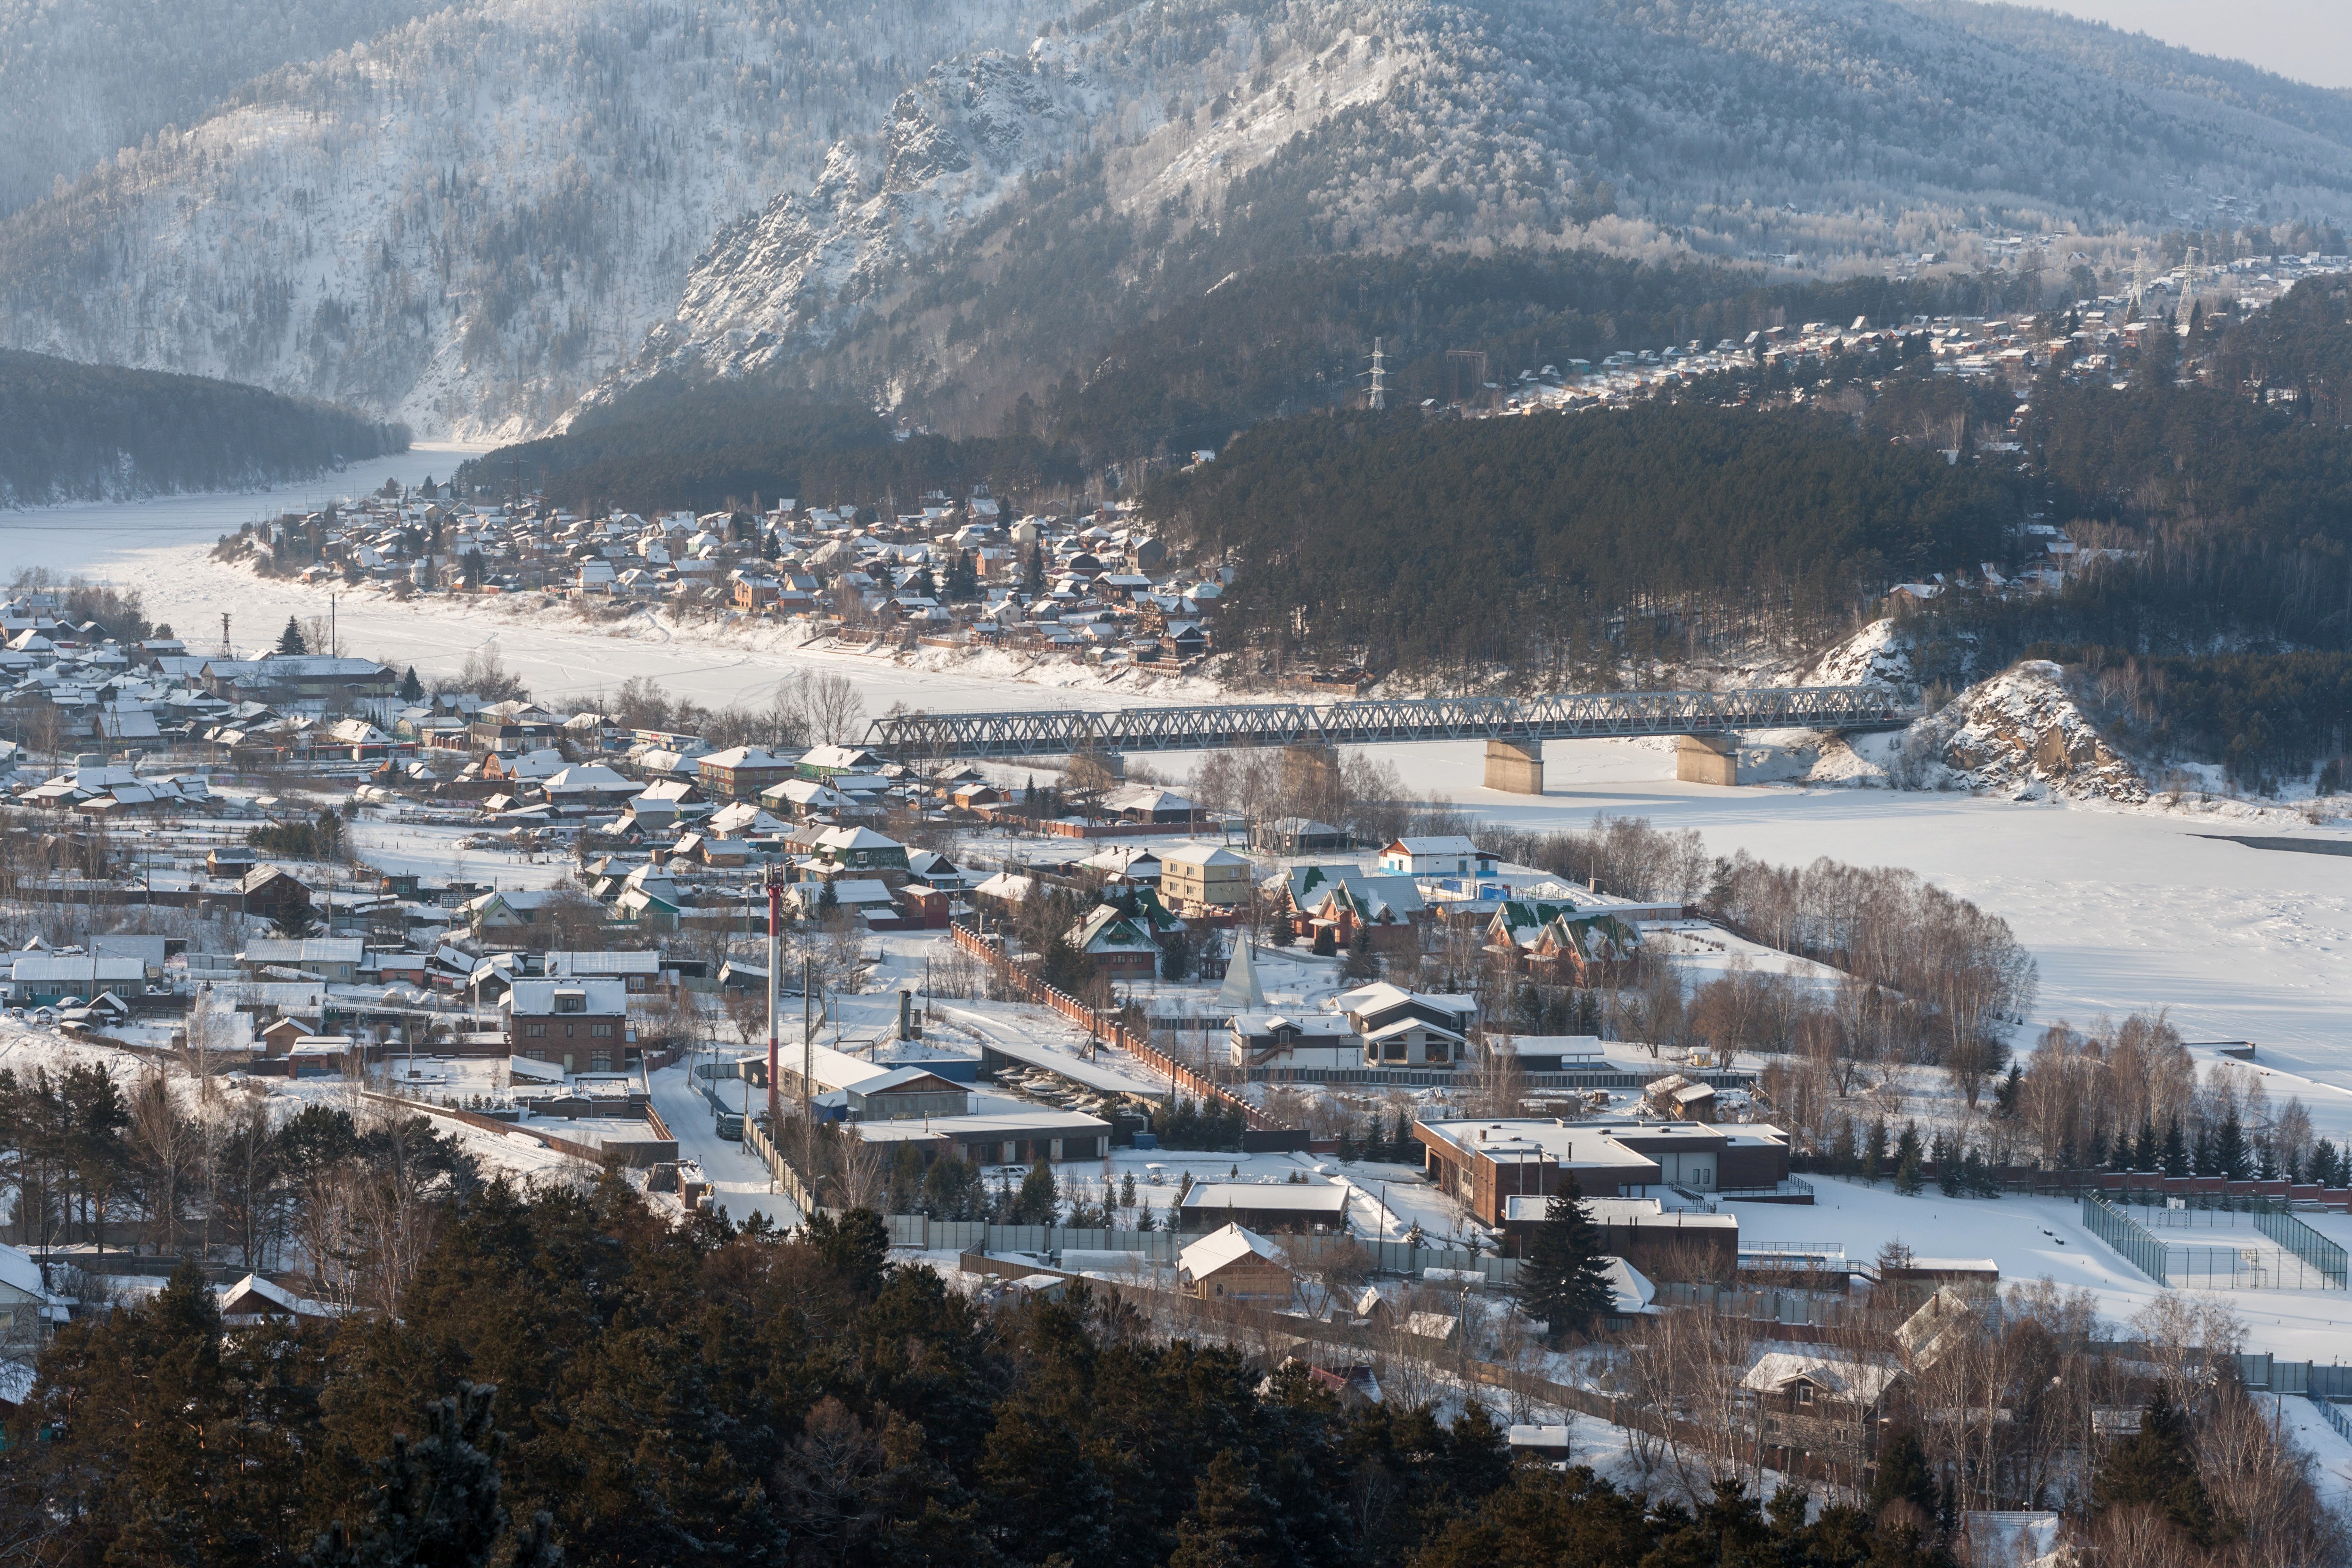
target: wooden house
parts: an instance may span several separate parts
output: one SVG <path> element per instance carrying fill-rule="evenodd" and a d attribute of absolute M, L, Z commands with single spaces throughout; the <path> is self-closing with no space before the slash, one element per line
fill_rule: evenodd
<path fill-rule="evenodd" d="M 1286 1304 L 1295 1294 L 1296 1281 L 1286 1254 L 1274 1243 L 1236 1224 L 1228 1224 L 1185 1247 L 1179 1255 L 1180 1284 L 1185 1291 L 1203 1300 L 1224 1300 L 1267 1305 Z"/>

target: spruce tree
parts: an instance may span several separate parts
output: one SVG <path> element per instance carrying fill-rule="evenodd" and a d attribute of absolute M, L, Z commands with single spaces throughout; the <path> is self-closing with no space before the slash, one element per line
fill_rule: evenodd
<path fill-rule="evenodd" d="M 425 695 L 425 689 L 413 666 L 406 669 L 397 692 L 404 701 L 414 703 L 421 700 Z"/>
<path fill-rule="evenodd" d="M 1050 1226 L 1055 1223 L 1059 1199 L 1055 1179 L 1049 1165 L 1042 1160 L 1035 1163 L 1024 1178 L 1015 1202 L 1015 1224 Z"/>
<path fill-rule="evenodd" d="M 1544 1320 L 1555 1342 L 1570 1330 L 1586 1328 L 1613 1303 L 1613 1292 L 1601 1262 L 1600 1236 L 1582 1200 L 1580 1189 L 1572 1172 L 1564 1172 L 1529 1242 L 1519 1277 L 1522 1298 L 1530 1315 Z"/>
<path fill-rule="evenodd" d="M 1884 1119 L 1874 1119 L 1864 1153 L 1863 1174 L 1866 1182 L 1874 1185 L 1883 1173 L 1887 1152 L 1887 1139 L 1885 1124 Z"/>
<path fill-rule="evenodd" d="M 1930 1523 L 1939 1517 L 1943 1503 L 1937 1478 L 1916 1432 L 1906 1427 L 1896 1432 L 1880 1450 L 1877 1473 L 1865 1503 L 1871 1515 L 1879 1516 L 1892 1505 L 1901 1503 L 1916 1509 Z"/>
<path fill-rule="evenodd" d="M 298 657 L 308 654 L 306 640 L 295 617 L 290 615 L 277 644 L 276 650 L 280 656 Z"/>
<path fill-rule="evenodd" d="M 2151 1117 L 2145 1116 L 2135 1141 L 2132 1157 L 2131 1167 L 2135 1172 L 2148 1173 L 2157 1170 L 2160 1153 L 2159 1144 Z"/>
<path fill-rule="evenodd" d="M 1897 1190 L 1906 1195 L 1916 1195 L 1924 1189 L 1925 1182 L 1922 1171 L 1922 1143 L 1915 1122 L 1906 1122 L 1897 1141 L 1895 1184 Z"/>
<path fill-rule="evenodd" d="M 2191 1174 L 2190 1162 L 2181 1121 L 2177 1115 L 2168 1123 L 2162 1158 L 2163 1173 L 2169 1177 L 2184 1177 Z"/>
<path fill-rule="evenodd" d="M 2214 1173 L 2231 1180 L 2246 1180 L 2252 1173 L 2252 1164 L 2241 1119 L 2234 1108 L 2227 1115 L 2213 1142 L 2212 1163 Z"/>
<path fill-rule="evenodd" d="M 2160 1385 L 2144 1409 L 2139 1431 L 2110 1447 L 2094 1479 L 2093 1504 L 2100 1514 L 2118 1507 L 2148 1506 L 2156 1508 L 2200 1546 L 2210 1544 L 2216 1533 L 2216 1512 L 2197 1469 L 2186 1421 Z"/>
<path fill-rule="evenodd" d="M 2022 1074 L 2019 1064 L 2012 1058 L 2006 1076 L 1997 1087 L 1995 1115 L 2003 1118 L 2012 1117 L 2016 1112 L 2022 1084 Z"/>

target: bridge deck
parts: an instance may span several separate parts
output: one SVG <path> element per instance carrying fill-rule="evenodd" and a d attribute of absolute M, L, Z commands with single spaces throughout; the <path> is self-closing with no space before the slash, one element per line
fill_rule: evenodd
<path fill-rule="evenodd" d="M 865 744 L 902 760 L 1057 755 L 1295 745 L 1367 744 L 1457 740 L 1538 742 L 1554 739 L 1715 734 L 1772 729 L 1853 730 L 1901 724 L 1913 716 L 1897 689 L 1881 685 L 1733 690 L 1565 694 L 1530 698 L 1454 698 L 1170 707 L 897 715 L 874 721 Z"/>

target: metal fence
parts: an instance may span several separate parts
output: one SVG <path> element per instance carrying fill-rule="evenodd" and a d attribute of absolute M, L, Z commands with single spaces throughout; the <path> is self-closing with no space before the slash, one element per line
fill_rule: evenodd
<path fill-rule="evenodd" d="M 2144 1209 L 2146 1223 L 2095 1194 L 2085 1194 L 2081 1201 L 2084 1226 L 2148 1277 L 2169 1287 L 2208 1289 L 2297 1289 L 2345 1288 L 2346 1251 L 2291 1215 L 2267 1206 L 2248 1212 L 2227 1209 Z M 2198 1245 L 2165 1241 L 2151 1228 L 2242 1229 L 2242 1217 L 2279 1250 L 2252 1246 Z"/>
<path fill-rule="evenodd" d="M 2150 1278 L 2166 1284 L 2164 1244 L 2142 1226 L 2096 1194 L 2085 1194 L 2082 1199 L 2082 1218 L 2084 1227 Z"/>
<path fill-rule="evenodd" d="M 2347 1286 L 2347 1251 L 2290 1213 L 2259 1211 L 2252 1216 L 2257 1229 L 2316 1273 L 2332 1288 L 2344 1289 Z"/>
<path fill-rule="evenodd" d="M 2306 1396 L 2316 1405 L 2325 1419 L 2348 1442 L 2352 1442 L 2352 1415 L 2348 1415 L 2343 1405 L 2315 1394 L 2311 1394 Z"/>

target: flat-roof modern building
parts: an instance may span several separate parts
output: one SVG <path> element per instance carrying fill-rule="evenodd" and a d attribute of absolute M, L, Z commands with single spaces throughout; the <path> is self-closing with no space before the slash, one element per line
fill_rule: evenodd
<path fill-rule="evenodd" d="M 1571 1170 L 1583 1194 L 1593 1197 L 1649 1197 L 1675 1188 L 1702 1194 L 1733 1189 L 1777 1188 L 1790 1173 L 1787 1138 L 1777 1128 L 1758 1124 L 1719 1126 L 1677 1121 L 1509 1119 L 1415 1122 L 1414 1134 L 1423 1146 L 1426 1170 L 1432 1178 L 1486 1226 L 1503 1226 L 1512 1196 L 1549 1196 Z"/>

